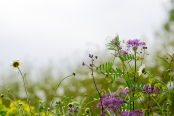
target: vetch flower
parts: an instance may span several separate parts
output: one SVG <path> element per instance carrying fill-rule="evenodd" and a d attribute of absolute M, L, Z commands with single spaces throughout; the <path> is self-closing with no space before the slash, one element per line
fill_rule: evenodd
<path fill-rule="evenodd" d="M 74 107 L 72 110 L 74 112 L 79 112 L 76 110 L 78 109 Z"/>
<path fill-rule="evenodd" d="M 128 40 L 127 42 L 127 46 L 128 50 L 131 48 L 134 50 L 132 51 L 136 51 L 137 50 L 139 46 L 145 46 L 147 44 L 144 42 L 140 42 L 140 40 L 136 39 L 132 40 Z"/>
<path fill-rule="evenodd" d="M 145 64 L 141 64 L 143 65 L 140 67 L 138 72 L 139 76 L 144 73 L 145 75 L 146 73 L 145 68 Z"/>

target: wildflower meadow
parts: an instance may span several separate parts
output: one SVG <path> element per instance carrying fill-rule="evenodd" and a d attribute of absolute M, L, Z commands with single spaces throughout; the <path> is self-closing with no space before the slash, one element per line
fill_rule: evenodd
<path fill-rule="evenodd" d="M 173 66 L 174 58 L 174 54 L 170 54 L 166 52 L 167 59 L 159 56 L 158 57 L 162 63 L 163 62 L 169 67 L 158 74 L 151 74 L 151 71 L 147 68 L 145 60 L 147 56 L 146 50 L 148 49 L 146 44 L 144 41 L 137 39 L 127 40 L 129 41 L 120 40 L 118 35 L 115 38 L 109 41 L 106 45 L 107 49 L 111 52 L 111 59 L 103 64 L 96 65 L 96 63 L 100 57 L 96 54 L 87 54 L 87 58 L 90 59 L 90 62 L 86 59 L 81 63 L 80 68 L 87 70 L 90 74 L 88 80 L 92 80 L 89 82 L 85 81 L 89 87 L 86 91 L 92 91 L 96 94 L 90 95 L 85 94 L 82 100 L 79 101 L 71 96 L 66 96 L 61 99 L 62 100 L 56 101 L 58 89 L 64 81 L 69 79 L 73 77 L 76 78 L 79 74 L 73 72 L 72 74 L 65 77 L 57 83 L 54 87 L 51 94 L 53 98 L 47 107 L 45 104 L 46 101 L 31 99 L 28 90 L 27 84 L 25 79 L 27 74 L 22 72 L 20 65 L 20 61 L 14 61 L 11 66 L 11 67 L 16 69 L 19 73 L 19 75 L 22 79 L 23 87 L 25 89 L 26 101 L 21 100 L 16 98 L 13 92 L 11 92 L 10 88 L 0 85 L 1 90 L 5 90 L 5 94 L 0 92 L 1 96 L 0 103 L 0 115 L 3 116 L 97 116 L 95 115 L 104 116 L 167 116 L 172 116 L 172 107 L 172 101 L 173 91 L 172 87 L 174 76 L 174 70 Z M 11 101 L 10 102 L 9 106 L 4 105 L 3 102 L 5 100 Z M 30 101 L 39 103 L 37 106 L 33 106 Z M 96 90 L 91 90 L 89 86 L 94 86 Z M 100 87 L 98 84 L 98 77 L 101 81 Z M 119 65 L 116 64 L 119 62 Z"/>

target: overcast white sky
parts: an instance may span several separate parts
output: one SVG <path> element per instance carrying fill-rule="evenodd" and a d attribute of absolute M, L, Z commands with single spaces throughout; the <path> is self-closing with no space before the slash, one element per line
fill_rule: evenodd
<path fill-rule="evenodd" d="M 41 66 L 45 64 L 48 64 L 50 60 L 53 62 L 60 62 L 64 59 L 71 59 L 72 62 L 74 58 L 76 61 L 80 55 L 82 58 L 85 55 L 81 53 L 83 53 L 87 50 L 91 53 L 97 49 L 97 48 L 101 49 L 105 47 L 106 39 L 107 38 L 113 39 L 118 33 L 120 35 L 120 39 L 133 39 L 138 38 L 143 41 L 144 38 L 153 39 L 153 35 L 155 31 L 161 28 L 162 24 L 165 20 L 167 13 L 166 9 L 165 9 L 169 2 L 169 0 L 0 0 L 0 55 L 1 53 L 0 61 L 0 65 L 1 73 L 5 71 L 9 68 L 10 64 L 13 60 L 18 59 L 22 61 L 23 66 L 26 66 L 25 62 L 33 62 Z"/>

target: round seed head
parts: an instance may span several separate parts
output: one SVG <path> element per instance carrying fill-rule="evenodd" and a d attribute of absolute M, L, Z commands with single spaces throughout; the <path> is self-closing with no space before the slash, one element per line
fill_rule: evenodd
<path fill-rule="evenodd" d="M 68 106 L 71 107 L 74 105 L 71 103 L 69 103 Z"/>
<path fill-rule="evenodd" d="M 2 99 L 4 96 L 4 94 L 1 94 Z"/>
<path fill-rule="evenodd" d="M 86 108 L 85 111 L 87 114 L 91 111 L 90 110 L 89 108 Z"/>
<path fill-rule="evenodd" d="M 12 66 L 14 68 L 18 68 L 20 66 L 20 62 L 18 61 L 13 61 Z"/>

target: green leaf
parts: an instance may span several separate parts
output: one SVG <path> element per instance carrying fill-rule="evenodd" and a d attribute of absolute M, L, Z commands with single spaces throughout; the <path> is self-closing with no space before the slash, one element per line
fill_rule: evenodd
<path fill-rule="evenodd" d="M 127 84 L 127 85 L 130 89 L 130 86 L 128 82 L 128 81 L 125 80 Z"/>
<path fill-rule="evenodd" d="M 159 58 L 163 60 L 168 64 L 169 64 L 166 59 L 163 58 L 158 56 Z"/>
<path fill-rule="evenodd" d="M 103 71 L 105 69 L 104 66 L 104 64 L 102 64 Z"/>
<path fill-rule="evenodd" d="M 171 55 L 167 53 L 171 58 L 172 59 L 174 59 L 174 57 Z"/>
<path fill-rule="evenodd" d="M 172 101 L 168 99 L 167 102 L 168 105 L 171 105 L 172 103 Z"/>
<path fill-rule="evenodd" d="M 164 101 L 164 98 L 166 98 L 168 94 L 167 93 L 166 91 L 160 98 L 159 100 L 159 104 L 163 99 Z"/>
<path fill-rule="evenodd" d="M 124 61 L 123 57 L 119 56 L 120 60 Z"/>
<path fill-rule="evenodd" d="M 93 95 L 92 97 L 91 95 L 91 99 L 94 101 Z"/>
<path fill-rule="evenodd" d="M 24 79 L 26 75 L 26 73 L 25 73 L 22 78 Z"/>
<path fill-rule="evenodd" d="M 99 99 L 100 97 L 98 93 L 96 93 L 96 98 Z"/>
<path fill-rule="evenodd" d="M 102 71 L 100 72 L 104 75 L 107 75 Z"/>
<path fill-rule="evenodd" d="M 106 68 L 105 70 L 109 76 L 109 72 Z"/>

